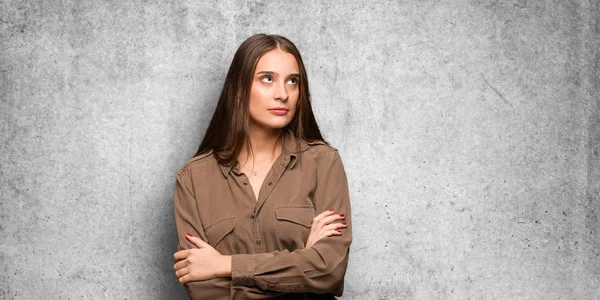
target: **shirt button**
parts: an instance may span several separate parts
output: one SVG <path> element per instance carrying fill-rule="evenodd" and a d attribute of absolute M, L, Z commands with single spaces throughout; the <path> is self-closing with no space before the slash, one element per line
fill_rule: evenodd
<path fill-rule="evenodd" d="M 268 182 L 268 186 L 271 186 L 272 184 L 272 182 Z"/>
<path fill-rule="evenodd" d="M 249 184 L 247 182 L 243 182 L 244 186 L 245 185 Z"/>
<path fill-rule="evenodd" d="M 256 240 L 256 244 L 259 245 L 261 245 L 261 240 Z"/>
<path fill-rule="evenodd" d="M 253 215 L 251 215 L 251 219 L 254 219 L 256 217 Z"/>

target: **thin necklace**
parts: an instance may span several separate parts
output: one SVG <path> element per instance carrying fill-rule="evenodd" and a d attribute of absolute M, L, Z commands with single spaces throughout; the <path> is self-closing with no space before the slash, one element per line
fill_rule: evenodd
<path fill-rule="evenodd" d="M 258 173 L 261 172 L 271 165 L 271 164 L 275 159 L 279 155 L 273 155 L 269 161 L 266 165 L 266 166 L 258 170 L 254 170 L 254 160 L 253 163 L 253 168 L 251 169 L 247 168 L 245 164 L 241 167 L 251 172 L 254 176 L 258 176 Z M 279 139 L 278 137 L 278 141 L 279 143 Z M 281 136 L 280 137 L 281 139 Z"/>
<path fill-rule="evenodd" d="M 245 166 L 245 165 L 241 167 L 251 172 L 254 176 L 258 176 L 258 173 L 266 169 L 270 164 L 273 160 L 272 158 L 266 165 L 266 166 L 258 170 L 250 169 Z"/>
<path fill-rule="evenodd" d="M 246 164 L 245 164 L 241 167 L 251 172 L 254 176 L 258 176 L 258 173 L 261 172 L 271 165 L 271 164 L 275 159 L 276 155 L 275 155 L 271 157 L 271 158 L 266 165 L 266 166 L 258 170 L 253 169 L 255 168 L 250 169 L 246 167 Z"/>

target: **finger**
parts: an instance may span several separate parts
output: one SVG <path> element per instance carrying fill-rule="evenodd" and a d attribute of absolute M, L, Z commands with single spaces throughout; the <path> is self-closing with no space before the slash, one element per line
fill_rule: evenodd
<path fill-rule="evenodd" d="M 321 240 L 326 237 L 337 236 L 342 235 L 342 232 L 337 230 L 327 230 L 325 231 L 321 231 L 318 236 L 315 239 L 311 246 L 313 246 L 319 242 Z"/>
<path fill-rule="evenodd" d="M 185 260 L 181 260 L 175 264 L 174 263 L 174 268 L 176 271 L 183 268 L 187 267 L 188 263 L 188 261 L 184 259 Z"/>
<path fill-rule="evenodd" d="M 321 222 L 322 226 L 325 225 L 330 224 L 338 220 L 342 220 L 345 219 L 345 215 L 343 214 L 333 214 L 335 215 L 328 216 L 322 219 Z"/>
<path fill-rule="evenodd" d="M 339 230 L 347 228 L 347 224 L 345 223 L 332 223 L 323 227 L 324 230 Z"/>
<path fill-rule="evenodd" d="M 180 260 L 184 259 L 188 256 L 189 252 L 189 250 L 183 250 L 176 252 L 174 255 L 174 259 L 176 262 Z"/>
<path fill-rule="evenodd" d="M 191 277 L 189 273 L 181 277 L 179 277 L 179 283 L 182 285 L 186 284 L 187 282 L 191 281 Z"/>
<path fill-rule="evenodd" d="M 189 268 L 184 268 L 182 269 L 181 269 L 176 272 L 175 273 L 178 278 L 179 278 L 185 275 L 189 274 Z"/>
<path fill-rule="evenodd" d="M 191 235 L 190 233 L 186 234 L 186 238 L 196 246 L 199 248 L 202 248 L 211 247 L 211 246 L 199 238 Z"/>
<path fill-rule="evenodd" d="M 333 208 L 325 211 L 324 211 L 317 216 L 321 218 L 322 218 L 333 214 L 335 210 Z"/>
<path fill-rule="evenodd" d="M 324 235 L 328 237 L 333 236 L 338 236 L 342 235 L 342 231 L 338 230 L 328 230 L 324 232 Z"/>
<path fill-rule="evenodd" d="M 330 209 L 321 213 L 313 218 L 313 224 L 316 224 L 320 220 L 325 217 L 333 214 L 334 213 L 334 209 Z"/>

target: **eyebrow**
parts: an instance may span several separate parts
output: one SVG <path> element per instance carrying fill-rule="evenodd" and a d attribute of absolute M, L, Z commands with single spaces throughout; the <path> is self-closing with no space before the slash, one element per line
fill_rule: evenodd
<path fill-rule="evenodd" d="M 275 72 L 269 71 L 261 71 L 257 72 L 257 75 L 263 74 L 266 75 L 280 75 Z M 297 73 L 293 73 L 288 76 L 290 77 L 299 77 L 301 76 Z"/>

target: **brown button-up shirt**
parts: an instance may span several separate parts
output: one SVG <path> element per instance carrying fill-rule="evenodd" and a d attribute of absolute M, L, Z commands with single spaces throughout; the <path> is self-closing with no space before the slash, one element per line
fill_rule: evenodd
<path fill-rule="evenodd" d="M 194 157 L 178 171 L 174 197 L 175 218 L 178 233 L 179 249 L 196 248 L 184 237 L 187 232 L 200 237 L 223 255 L 232 255 L 232 277 L 187 283 L 185 288 L 191 299 L 262 299 L 275 297 L 294 299 L 306 293 L 342 295 L 343 281 L 347 265 L 352 233 L 349 196 L 346 175 L 338 151 L 323 143 L 308 144 L 297 139 L 289 132 L 285 134 L 282 154 L 276 160 L 261 186 L 257 200 L 247 177 L 239 168 L 239 163 L 229 168 L 219 164 L 211 153 Z M 309 248 L 305 248 L 313 217 L 332 207 L 338 215 L 344 213 L 347 226 L 342 235 L 323 238 Z"/>

